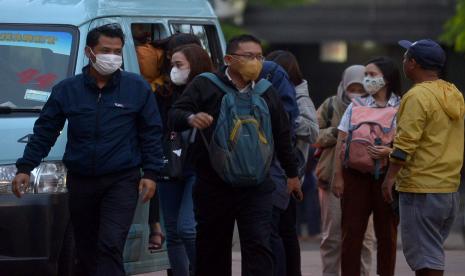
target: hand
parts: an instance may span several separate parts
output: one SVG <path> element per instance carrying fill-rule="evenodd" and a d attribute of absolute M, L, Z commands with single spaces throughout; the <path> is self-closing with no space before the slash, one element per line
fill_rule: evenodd
<path fill-rule="evenodd" d="M 386 177 L 382 185 L 382 194 L 385 202 L 388 203 L 394 202 L 393 201 L 392 188 L 394 184 L 394 178 L 388 178 Z"/>
<path fill-rule="evenodd" d="M 144 203 L 151 199 L 154 196 L 156 188 L 156 184 L 153 180 L 145 178 L 142 178 L 139 183 L 139 193 L 141 196 L 145 189 L 145 193 L 143 194 L 142 201 Z"/>
<path fill-rule="evenodd" d="M 22 173 L 18 173 L 15 177 L 12 182 L 12 190 L 15 195 L 19 198 L 22 196 L 22 193 L 27 190 L 29 186 L 30 176 L 27 174 Z"/>
<path fill-rule="evenodd" d="M 386 157 L 390 154 L 392 150 L 390 147 L 384 146 L 369 146 L 367 147 L 368 153 L 373 159 L 382 159 Z"/>
<path fill-rule="evenodd" d="M 303 194 L 301 189 L 301 185 L 300 181 L 298 177 L 294 177 L 292 178 L 288 178 L 287 181 L 287 192 L 290 194 L 294 195 L 295 198 L 299 201 L 301 201 L 303 198 Z"/>
<path fill-rule="evenodd" d="M 203 112 L 199 112 L 199 113 L 189 116 L 188 121 L 189 125 L 194 128 L 200 129 L 204 129 L 208 127 L 212 124 L 213 120 L 213 118 L 212 116 L 208 114 Z"/>
<path fill-rule="evenodd" d="M 344 190 L 344 181 L 341 173 L 336 173 L 332 182 L 331 187 L 333 194 L 338 198 L 342 198 Z"/>

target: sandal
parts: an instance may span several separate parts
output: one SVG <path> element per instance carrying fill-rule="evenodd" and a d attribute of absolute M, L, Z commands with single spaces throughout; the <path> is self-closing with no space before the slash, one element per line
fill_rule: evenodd
<path fill-rule="evenodd" d="M 154 232 L 152 232 L 149 237 L 149 244 L 148 248 L 150 251 L 154 251 L 161 250 L 164 242 L 165 241 L 165 237 L 163 233 L 158 231 Z M 160 237 L 160 242 L 154 242 L 152 238 L 158 236 Z"/>

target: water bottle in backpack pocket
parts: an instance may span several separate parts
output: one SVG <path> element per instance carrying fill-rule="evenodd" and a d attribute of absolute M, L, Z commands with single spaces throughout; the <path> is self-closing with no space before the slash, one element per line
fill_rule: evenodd
<path fill-rule="evenodd" d="M 386 169 L 388 162 L 388 158 L 374 160 L 369 154 L 367 148 L 369 146 L 381 145 L 391 147 L 393 141 L 395 136 L 395 124 L 397 107 L 371 107 L 362 105 L 360 101 L 354 101 L 350 117 L 350 125 L 346 140 L 342 144 L 340 156 L 344 166 L 351 168 L 364 173 L 370 173 L 378 177 Z"/>
<path fill-rule="evenodd" d="M 261 96 L 271 85 L 268 81 L 262 80 L 256 84 L 254 88 L 248 93 L 240 93 L 224 84 L 217 76 L 211 73 L 203 73 L 199 77 L 206 77 L 218 86 L 225 94 L 222 99 L 218 120 L 209 144 L 201 131 L 202 137 L 207 148 L 212 166 L 219 176 L 233 187 L 242 187 L 255 186 L 264 182 L 268 174 L 274 150 L 274 146 L 271 125 L 271 119 L 268 107 L 265 101 Z"/>

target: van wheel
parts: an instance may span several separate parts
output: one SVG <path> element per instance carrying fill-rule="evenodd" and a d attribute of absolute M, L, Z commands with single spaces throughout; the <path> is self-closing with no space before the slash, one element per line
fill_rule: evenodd
<path fill-rule="evenodd" d="M 63 276 L 72 276 L 76 274 L 76 252 L 75 247 L 74 236 L 71 224 L 69 224 L 66 230 L 64 237 L 62 246 L 59 257 L 58 264 L 58 274 L 56 275 Z"/>

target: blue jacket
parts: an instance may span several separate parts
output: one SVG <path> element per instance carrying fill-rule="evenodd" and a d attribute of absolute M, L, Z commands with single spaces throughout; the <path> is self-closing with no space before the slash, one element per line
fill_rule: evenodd
<path fill-rule="evenodd" d="M 300 113 L 298 107 L 296 100 L 296 93 L 294 85 L 290 81 L 287 72 L 280 66 L 276 63 L 272 61 L 265 61 L 261 72 L 259 78 L 260 79 L 264 78 L 271 82 L 273 86 L 277 91 L 286 111 L 290 117 L 289 119 L 292 124 L 294 129 L 296 127 L 295 122 Z"/>
<path fill-rule="evenodd" d="M 88 66 L 83 69 L 83 73 L 64 80 L 54 86 L 50 96 L 34 126 L 33 135 L 26 147 L 22 158 L 18 159 L 16 165 L 19 172 L 28 173 L 40 163 L 42 159 L 46 157 L 63 127 L 66 120 L 68 120 L 67 144 L 63 160 L 69 172 L 84 175 L 97 176 L 137 167 L 142 166 L 145 178 L 154 179 L 162 166 L 162 151 L 161 142 L 162 126 L 155 98 L 148 83 L 136 74 L 120 71 L 115 72 L 105 87 L 99 89 L 94 78 L 88 75 Z"/>
<path fill-rule="evenodd" d="M 287 72 L 280 66 L 274 62 L 270 61 L 264 61 L 263 68 L 259 78 L 264 78 L 269 80 L 277 91 L 287 113 L 289 117 L 289 121 L 291 126 L 291 133 L 295 134 L 295 129 L 297 126 L 296 119 L 300 114 L 296 100 L 296 93 L 295 88 L 289 79 Z M 272 199 L 273 205 L 283 210 L 287 209 L 290 197 L 287 191 L 287 178 L 285 172 L 275 157 L 270 168 L 270 176 L 276 187 Z"/>

